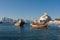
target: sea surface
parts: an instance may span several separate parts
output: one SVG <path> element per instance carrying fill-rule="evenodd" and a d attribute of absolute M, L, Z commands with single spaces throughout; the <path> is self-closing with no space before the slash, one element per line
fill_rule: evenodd
<path fill-rule="evenodd" d="M 60 27 L 57 25 L 50 25 L 46 28 L 40 29 L 35 29 L 31 27 L 29 23 L 27 23 L 22 27 L 17 27 L 12 24 L 0 24 L 0 40 L 60 40 Z"/>

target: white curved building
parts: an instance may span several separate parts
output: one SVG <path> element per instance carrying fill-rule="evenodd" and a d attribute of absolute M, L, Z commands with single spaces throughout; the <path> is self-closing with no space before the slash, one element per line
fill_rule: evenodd
<path fill-rule="evenodd" d="M 38 21 L 39 22 L 43 21 L 47 22 L 51 20 L 52 20 L 50 16 L 48 16 L 46 12 L 44 12 L 44 16 L 43 14 Z"/>

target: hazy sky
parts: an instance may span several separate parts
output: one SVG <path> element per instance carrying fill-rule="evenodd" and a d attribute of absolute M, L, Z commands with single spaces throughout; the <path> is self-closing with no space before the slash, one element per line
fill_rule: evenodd
<path fill-rule="evenodd" d="M 60 0 L 0 0 L 0 18 L 3 17 L 10 17 L 15 19 L 20 18 L 33 19 L 37 19 L 41 16 L 42 16 L 45 11 L 49 14 L 48 15 L 52 17 L 53 18 L 59 18 L 60 16 Z"/>

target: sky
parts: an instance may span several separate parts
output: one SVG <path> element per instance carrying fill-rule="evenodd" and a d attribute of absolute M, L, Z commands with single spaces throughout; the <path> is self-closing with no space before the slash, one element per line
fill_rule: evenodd
<path fill-rule="evenodd" d="M 5 17 L 7 17 L 11 18 L 16 19 L 20 18 L 33 20 L 34 19 L 38 19 L 42 16 L 44 12 L 47 12 L 48 15 L 52 17 L 50 18 L 60 18 L 60 0 L 0 0 L 0 18 Z"/>

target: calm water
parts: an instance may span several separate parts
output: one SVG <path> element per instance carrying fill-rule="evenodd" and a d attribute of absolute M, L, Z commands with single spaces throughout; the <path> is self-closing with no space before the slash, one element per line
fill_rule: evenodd
<path fill-rule="evenodd" d="M 40 29 L 36 29 L 30 28 L 32 27 L 28 24 L 25 24 L 24 27 L 15 27 L 14 25 L 10 24 L 6 25 L 8 24 L 0 24 L 0 40 L 60 40 L 60 28 L 56 25 L 51 25 L 47 27 L 49 28 Z"/>

